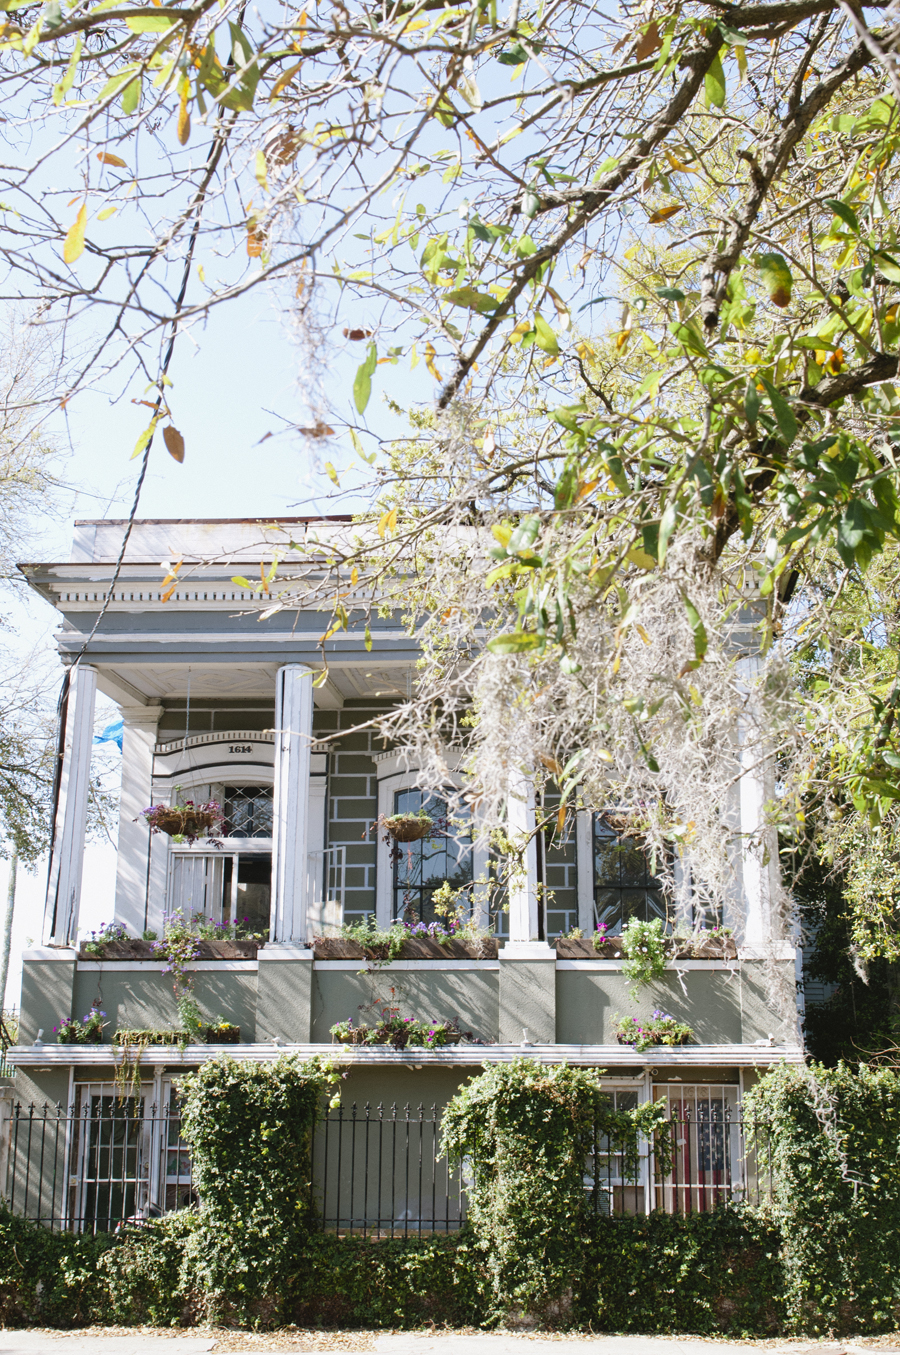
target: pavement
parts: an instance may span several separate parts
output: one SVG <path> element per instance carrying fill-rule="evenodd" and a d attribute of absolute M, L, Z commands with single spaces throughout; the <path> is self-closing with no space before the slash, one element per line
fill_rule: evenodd
<path fill-rule="evenodd" d="M 900 1339 L 896 1336 L 835 1343 L 777 1339 L 753 1341 L 733 1341 L 696 1337 L 596 1336 L 584 1333 L 476 1332 L 347 1332 L 284 1330 L 268 1333 L 217 1330 L 188 1335 L 157 1329 L 116 1330 L 90 1328 L 70 1331 L 23 1329 L 0 1329 L 0 1355 L 210 1355 L 224 1355 L 228 1352 L 287 1352 L 368 1351 L 380 1355 L 561 1355 L 560 1344 L 578 1345 L 577 1355 L 738 1355 L 765 1350 L 773 1355 L 893 1355 L 900 1355 Z"/>

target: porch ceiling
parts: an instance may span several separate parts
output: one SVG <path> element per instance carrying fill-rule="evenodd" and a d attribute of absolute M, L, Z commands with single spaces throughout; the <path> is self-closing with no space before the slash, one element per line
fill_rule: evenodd
<path fill-rule="evenodd" d="M 152 662 L 127 664 L 104 664 L 92 659 L 98 670 L 98 687 L 102 693 L 120 704 L 152 704 L 163 699 L 187 698 L 189 691 L 192 702 L 199 699 L 273 699 L 278 664 L 273 662 L 195 663 Z M 347 699 L 406 696 L 413 671 L 407 663 L 357 662 L 329 664 L 329 677 L 325 686 L 314 689 L 314 700 L 319 707 L 338 707 Z"/>

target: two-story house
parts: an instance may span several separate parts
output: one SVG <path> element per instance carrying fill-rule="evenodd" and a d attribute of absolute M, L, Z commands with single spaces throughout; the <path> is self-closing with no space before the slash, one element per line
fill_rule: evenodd
<path fill-rule="evenodd" d="M 191 968 L 195 996 L 207 1021 L 225 1019 L 240 1027 L 240 1041 L 226 1049 L 237 1060 L 271 1060 L 285 1053 L 333 1055 L 347 1073 L 337 1134 L 372 1136 L 374 1106 L 437 1107 L 418 1120 L 417 1161 L 439 1196 L 433 1150 L 440 1110 L 463 1080 L 492 1062 L 528 1057 L 597 1068 L 622 1106 L 661 1096 L 684 1121 L 737 1122 L 742 1087 L 776 1060 L 800 1060 L 794 1003 L 795 951 L 789 938 L 772 934 L 773 863 L 748 856 L 737 870 L 734 944 L 673 959 L 662 979 L 632 998 L 616 951 L 558 938 L 578 926 L 589 939 L 600 921 L 615 936 L 629 917 L 666 917 L 665 899 L 638 844 L 622 839 L 603 814 L 579 808 L 562 843 L 534 834 L 504 911 L 484 911 L 497 943 L 463 956 L 433 947 L 428 957 L 369 963 L 313 942 L 338 924 L 373 916 L 385 927 L 410 904 L 427 920 L 436 887 L 483 876 L 490 850 L 457 819 L 441 836 L 392 851 L 377 817 L 440 802 L 445 787 L 420 787 L 413 768 L 379 737 L 372 718 L 408 694 L 418 649 L 398 616 L 373 618 L 371 651 L 351 629 L 322 642 L 324 615 L 315 609 L 260 617 L 257 596 L 237 579 L 257 578 L 288 539 L 302 542 L 311 520 L 293 519 L 273 525 L 238 521 L 137 521 L 108 605 L 124 523 L 79 522 L 69 562 L 22 565 L 28 584 L 59 612 L 58 650 L 72 677 L 61 709 L 61 764 L 42 944 L 24 955 L 20 1040 L 8 1057 L 17 1072 L 7 1091 L 1 1187 L 30 1209 L 41 1178 L 40 1216 L 85 1226 L 104 1226 L 122 1214 L 176 1203 L 187 1172 L 170 1113 L 179 1076 L 224 1051 L 214 1044 L 148 1045 L 131 1068 L 130 1110 L 113 1091 L 124 1058 L 115 1031 L 177 1026 L 172 980 L 159 957 L 97 958 L 79 948 L 81 902 L 91 893 L 83 852 L 96 692 L 118 703 L 124 724 L 115 917 L 133 939 L 163 931 L 164 916 L 180 910 L 222 922 L 243 919 L 270 938 L 251 954 L 197 959 Z M 681 1156 L 667 1182 L 654 1181 L 650 1167 L 626 1208 L 699 1207 L 744 1187 L 739 1148 L 712 1144 L 708 1132 L 681 1139 Z M 372 1003 L 398 1007 L 404 1016 L 453 1021 L 472 1038 L 436 1050 L 334 1045 L 331 1026 L 373 1010 Z M 183 841 L 149 830 L 142 809 L 189 800 L 219 802 L 226 822 L 218 840 Z M 615 1039 L 616 1017 L 662 1009 L 691 1025 L 693 1043 L 638 1050 Z M 427 1208 L 409 1186 L 410 1123 L 404 1116 L 407 1186 L 376 1211 L 378 1221 L 458 1219 L 444 1196 Z M 56 1043 L 52 1028 L 96 1005 L 107 1015 L 101 1044 Z M 534 799 L 521 787 L 510 798 L 509 824 L 527 834 L 535 825 Z M 350 1198 L 331 1213 L 337 1227 L 370 1218 L 371 1204 Z M 749 842 L 763 795 L 751 785 L 739 799 Z M 333 1184 L 362 1163 L 346 1145 L 325 1170 Z M 608 1200 L 626 1199 L 607 1161 Z M 165 562 L 182 559 L 176 579 L 165 583 Z M 56 1148 L 50 1153 L 47 1124 L 56 1124 Z M 327 653 L 328 681 L 314 685 Z"/>

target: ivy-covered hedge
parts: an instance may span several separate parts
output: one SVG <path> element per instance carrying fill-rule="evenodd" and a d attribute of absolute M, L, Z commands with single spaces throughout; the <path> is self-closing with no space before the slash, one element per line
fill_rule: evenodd
<path fill-rule="evenodd" d="M 768 1126 L 755 1149 L 771 1166 L 777 1190 L 770 1209 L 729 1206 L 700 1215 L 595 1218 L 586 1207 L 582 1172 L 588 1133 L 599 1123 L 626 1160 L 637 1151 L 637 1133 L 660 1135 L 653 1106 L 625 1119 L 603 1106 L 593 1076 L 573 1069 L 548 1072 L 523 1062 L 473 1079 L 446 1114 L 447 1147 L 454 1158 L 476 1163 L 469 1225 L 457 1235 L 407 1241 L 342 1238 L 317 1233 L 308 1169 L 309 1135 L 334 1074 L 324 1065 L 286 1060 L 252 1069 L 223 1058 L 192 1078 L 184 1096 L 184 1126 L 194 1154 L 202 1206 L 111 1237 L 55 1233 L 14 1216 L 0 1202 L 0 1325 L 72 1326 L 92 1323 L 278 1325 L 412 1328 L 433 1322 L 488 1327 L 524 1310 L 548 1324 L 615 1331 L 747 1334 L 876 1332 L 895 1329 L 900 1319 L 900 1076 L 888 1071 L 783 1067 L 766 1077 L 745 1100 L 745 1113 Z"/>

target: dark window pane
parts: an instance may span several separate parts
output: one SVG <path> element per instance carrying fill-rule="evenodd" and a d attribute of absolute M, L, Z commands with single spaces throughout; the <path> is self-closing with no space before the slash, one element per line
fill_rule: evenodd
<path fill-rule="evenodd" d="M 660 882 L 652 873 L 650 861 L 638 838 L 620 835 L 601 816 L 594 816 L 594 891 L 597 923 L 605 923 L 610 933 L 618 933 L 632 917 L 646 922 L 658 917 L 666 920 L 667 912 Z"/>
<path fill-rule="evenodd" d="M 227 837 L 252 838 L 270 838 L 272 834 L 273 812 L 273 787 L 244 786 L 238 787 L 225 786 L 224 791 L 224 802 L 222 807 L 225 818 L 224 832 Z"/>
<path fill-rule="evenodd" d="M 471 837 L 465 823 L 449 823 L 447 806 L 444 800 L 423 791 L 411 789 L 395 792 L 393 814 L 414 813 L 424 807 L 438 823 L 429 836 L 416 842 L 398 844 L 400 855 L 393 868 L 394 904 L 394 917 L 399 920 L 429 923 L 437 920 L 432 900 L 434 892 L 447 880 L 454 890 L 470 883 L 473 878 Z M 463 819 L 465 813 L 453 813 L 454 820 Z"/>

